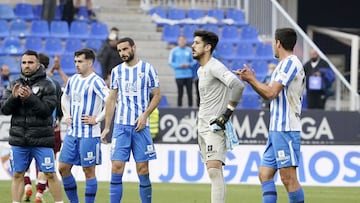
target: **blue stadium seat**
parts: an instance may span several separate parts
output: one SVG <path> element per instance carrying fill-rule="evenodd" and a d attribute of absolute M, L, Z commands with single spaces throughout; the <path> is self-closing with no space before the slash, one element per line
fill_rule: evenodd
<path fill-rule="evenodd" d="M 205 11 L 201 9 L 188 9 L 187 13 L 187 17 L 193 19 L 197 19 L 205 17 Z"/>
<path fill-rule="evenodd" d="M 255 70 L 256 76 L 256 78 L 260 81 L 262 81 L 264 77 L 268 74 L 268 64 L 266 60 L 264 60 L 256 58 L 256 60 L 253 60 L 251 63 L 251 67 Z"/>
<path fill-rule="evenodd" d="M 7 22 L 8 21 L 4 19 L 0 19 L 0 28 L 1 26 L 0 33 L 0 39 L 4 38 L 9 36 L 9 27 Z"/>
<path fill-rule="evenodd" d="M 95 21 L 91 23 L 90 35 L 89 37 L 93 39 L 98 39 L 105 40 L 108 36 L 109 33 L 107 24 L 99 22 L 95 22 Z"/>
<path fill-rule="evenodd" d="M 166 25 L 168 24 L 164 25 L 162 35 L 162 40 L 165 41 L 170 44 L 176 44 L 178 40 L 178 36 L 182 33 L 180 31 L 180 26 L 176 24 L 177 25 Z"/>
<path fill-rule="evenodd" d="M 149 15 L 157 14 L 159 16 L 163 18 L 167 18 L 167 12 L 163 7 L 159 6 L 157 7 L 153 7 L 155 8 L 150 9 L 148 13 L 149 13 Z"/>
<path fill-rule="evenodd" d="M 168 11 L 168 13 L 167 18 L 173 20 L 181 20 L 186 18 L 186 13 L 184 9 L 178 8 L 170 8 Z"/>
<path fill-rule="evenodd" d="M 67 22 L 65 21 L 52 21 L 50 25 L 50 36 L 53 37 L 57 37 L 62 38 L 64 39 L 69 37 L 69 27 Z"/>
<path fill-rule="evenodd" d="M 272 44 L 268 44 L 260 43 L 256 46 L 256 50 L 255 54 L 258 59 L 263 59 L 269 61 L 270 61 L 275 58 L 274 57 L 274 56 Z"/>
<path fill-rule="evenodd" d="M 249 25 L 242 27 L 241 32 L 240 40 L 250 42 L 254 44 L 258 44 L 260 42 L 258 36 L 258 32 L 256 28 L 256 27 Z"/>
<path fill-rule="evenodd" d="M 88 23 L 84 21 L 80 21 L 76 20 L 77 21 L 72 21 L 70 27 L 70 38 L 76 38 L 85 39 L 89 38 L 89 34 Z"/>
<path fill-rule="evenodd" d="M 75 20 L 85 20 L 85 21 L 89 20 L 89 18 L 88 11 L 86 6 L 80 6 L 77 14 L 78 16 L 79 17 Z"/>
<path fill-rule="evenodd" d="M 80 39 L 75 38 L 71 38 L 66 40 L 65 45 L 64 54 L 66 54 L 73 55 L 75 51 L 79 50 L 83 48 L 82 40 Z"/>
<path fill-rule="evenodd" d="M 222 29 L 219 42 L 230 42 L 235 43 L 239 41 L 239 36 L 238 27 L 234 25 L 226 25 L 222 26 Z"/>
<path fill-rule="evenodd" d="M 31 3 L 27 3 L 23 2 L 25 3 L 16 3 L 15 5 L 14 12 L 16 16 L 17 17 L 26 20 L 33 20 L 35 17 L 33 11 L 33 5 Z"/>
<path fill-rule="evenodd" d="M 161 98 L 160 102 L 158 106 L 160 108 L 164 108 L 169 107 L 168 101 L 166 95 L 162 95 Z"/>
<path fill-rule="evenodd" d="M 233 43 L 229 42 L 221 42 L 217 44 L 216 48 L 216 52 L 219 58 L 222 59 L 231 60 L 235 58 L 237 56 L 233 53 L 235 53 L 235 51 Z"/>
<path fill-rule="evenodd" d="M 193 41 L 194 36 L 193 38 L 193 36 L 194 32 L 200 28 L 200 26 L 195 24 L 185 24 L 184 23 L 183 28 L 182 34 L 186 37 L 188 45 L 189 44 Z"/>
<path fill-rule="evenodd" d="M 232 19 L 236 22 L 233 23 L 238 26 L 241 26 L 246 25 L 245 16 L 242 10 L 239 9 L 229 8 L 226 13 L 226 18 L 228 19 Z"/>
<path fill-rule="evenodd" d="M 4 3 L 0 3 L 0 19 L 8 20 L 12 20 L 16 18 L 14 11 L 11 5 L 9 4 Z"/>
<path fill-rule="evenodd" d="M 17 62 L 15 57 L 13 56 L 7 55 L 3 55 L 5 56 L 0 56 L 0 66 L 4 65 L 8 65 L 10 69 L 10 72 L 12 73 L 16 72 L 14 73 L 19 73 L 20 71 L 19 64 Z"/>
<path fill-rule="evenodd" d="M 202 24 L 202 29 L 205 30 L 213 32 L 218 35 L 220 34 L 219 25 L 217 24 L 204 24 L 203 26 Z"/>
<path fill-rule="evenodd" d="M 95 71 L 96 75 L 97 74 L 102 77 L 102 68 L 100 62 L 96 59 L 95 58 L 94 65 L 93 64 Z"/>
<path fill-rule="evenodd" d="M 42 4 L 35 4 L 37 5 L 33 5 L 33 8 L 34 20 L 40 20 L 42 17 Z"/>
<path fill-rule="evenodd" d="M 225 15 L 223 10 L 218 8 L 212 8 L 214 9 L 209 9 L 207 15 L 211 17 L 213 17 L 219 21 L 220 24 L 223 19 L 224 19 Z"/>
<path fill-rule="evenodd" d="M 51 56 L 60 55 L 64 52 L 61 38 L 50 37 L 45 39 L 45 43 L 44 52 L 49 55 Z"/>
<path fill-rule="evenodd" d="M 240 103 L 240 109 L 261 109 L 261 100 L 258 94 L 254 93 L 250 93 L 246 94 L 243 93 Z"/>
<path fill-rule="evenodd" d="M 248 64 L 248 61 L 245 59 L 234 59 L 232 62 L 232 68 L 231 66 L 232 70 L 234 70 L 243 69 L 244 65 L 244 64 Z"/>
<path fill-rule="evenodd" d="M 255 53 L 254 49 L 254 45 L 252 43 L 246 42 L 239 42 L 237 45 L 237 50 L 236 52 L 237 58 L 242 59 L 250 60 L 254 59 Z"/>
<path fill-rule="evenodd" d="M 24 48 L 27 50 L 33 50 L 39 53 L 45 52 L 44 51 L 44 49 L 43 42 L 41 38 L 42 37 L 32 36 L 30 37 L 26 37 L 25 40 Z"/>
<path fill-rule="evenodd" d="M 60 66 L 64 72 L 65 73 L 70 76 L 76 73 L 76 71 L 74 59 L 74 55 L 65 54 L 60 57 Z"/>
<path fill-rule="evenodd" d="M 5 53 L 11 55 L 20 55 L 24 53 L 24 49 L 21 42 L 20 38 L 19 38 L 15 36 L 10 36 L 5 38 L 4 39 L 3 45 L 4 51 Z"/>
<path fill-rule="evenodd" d="M 88 48 L 93 49 L 95 52 L 99 51 L 104 41 L 99 39 L 86 39 L 85 42 L 85 47 Z"/>
<path fill-rule="evenodd" d="M 31 36 L 44 37 L 42 38 L 48 37 L 50 36 L 49 25 L 47 21 L 43 20 L 34 20 L 31 22 L 30 31 L 29 35 Z"/>
<path fill-rule="evenodd" d="M 24 37 L 28 35 L 29 33 L 26 21 L 22 19 L 15 19 L 10 22 L 9 31 L 11 36 Z"/>

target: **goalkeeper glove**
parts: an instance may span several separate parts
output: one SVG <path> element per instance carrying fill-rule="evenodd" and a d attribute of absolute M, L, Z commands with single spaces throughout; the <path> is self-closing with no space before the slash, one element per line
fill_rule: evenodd
<path fill-rule="evenodd" d="M 225 130 L 225 125 L 226 123 L 229 119 L 233 112 L 233 110 L 232 110 L 228 108 L 227 108 L 225 112 L 226 113 L 224 113 L 220 116 L 214 119 L 210 120 L 209 124 L 211 125 L 216 124 L 223 130 Z"/>

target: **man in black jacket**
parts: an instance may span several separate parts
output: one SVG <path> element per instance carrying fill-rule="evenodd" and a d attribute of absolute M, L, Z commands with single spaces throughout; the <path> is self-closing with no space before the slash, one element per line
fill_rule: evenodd
<path fill-rule="evenodd" d="M 21 198 L 24 191 L 24 183 L 23 179 L 25 173 L 28 169 L 33 158 L 35 158 L 39 171 L 44 172 L 48 180 L 49 188 L 55 203 L 62 203 L 62 196 L 61 185 L 55 172 L 55 159 L 53 149 L 55 142 L 53 123 L 53 118 L 52 114 L 57 103 L 56 91 L 50 80 L 46 79 L 46 72 L 43 66 L 40 65 L 38 54 L 34 51 L 28 49 L 23 55 L 21 59 L 21 74 L 19 79 L 12 81 L 6 90 L 1 102 L 1 112 L 5 115 L 12 115 L 11 120 L 11 125 L 9 133 L 9 143 L 11 146 L 12 155 L 10 159 L 11 163 L 11 167 L 14 174 L 12 181 L 12 198 L 13 202 L 21 202 Z"/>
<path fill-rule="evenodd" d="M 119 32 L 118 28 L 114 27 L 113 26 L 110 31 L 108 38 L 103 44 L 98 53 L 97 57 L 102 69 L 102 76 L 105 81 L 109 87 L 109 79 L 111 72 L 112 69 L 116 66 L 123 62 L 119 55 L 117 48 L 117 47 Z"/>

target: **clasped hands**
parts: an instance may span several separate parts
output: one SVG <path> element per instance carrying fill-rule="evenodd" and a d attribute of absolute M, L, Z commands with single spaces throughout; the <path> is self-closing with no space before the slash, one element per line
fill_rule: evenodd
<path fill-rule="evenodd" d="M 13 97 L 19 98 L 25 100 L 30 97 L 31 93 L 32 95 L 32 90 L 29 86 L 25 86 L 19 83 L 16 83 L 13 88 L 12 93 Z"/>

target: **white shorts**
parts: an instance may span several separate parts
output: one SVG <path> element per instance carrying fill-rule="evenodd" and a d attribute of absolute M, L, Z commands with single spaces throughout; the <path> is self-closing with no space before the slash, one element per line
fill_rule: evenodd
<path fill-rule="evenodd" d="M 199 131 L 198 129 L 199 134 L 198 135 L 198 143 L 200 150 L 202 161 L 206 163 L 207 161 L 212 160 L 218 160 L 225 164 L 226 154 L 227 153 L 226 146 L 224 131 L 220 131 L 212 132 L 207 124 L 205 125 L 201 125 L 199 121 L 198 127 Z"/>

